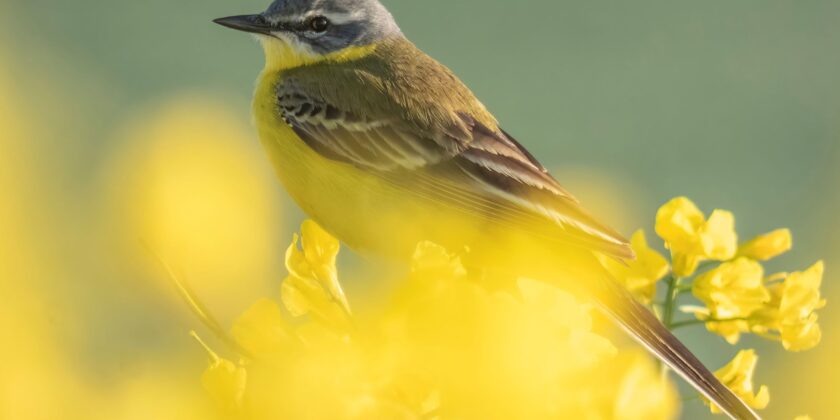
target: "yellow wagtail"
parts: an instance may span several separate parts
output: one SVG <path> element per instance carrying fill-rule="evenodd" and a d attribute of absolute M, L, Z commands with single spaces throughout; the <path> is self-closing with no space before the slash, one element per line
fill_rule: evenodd
<path fill-rule="evenodd" d="M 266 65 L 258 81 L 253 108 L 260 137 L 285 188 L 306 213 L 349 246 L 406 259 L 419 241 L 430 240 L 454 250 L 469 248 L 468 256 L 482 266 L 545 279 L 575 279 L 562 285 L 589 293 L 601 308 L 633 336 L 733 418 L 754 420 L 758 416 L 708 371 L 698 359 L 651 314 L 601 268 L 595 253 L 618 259 L 633 259 L 633 253 L 625 239 L 586 213 L 579 204 L 524 147 L 499 127 L 496 119 L 451 71 L 415 47 L 402 33 L 389 12 L 376 0 L 276 0 L 264 13 L 216 19 L 216 23 L 256 35 L 265 51 Z"/>

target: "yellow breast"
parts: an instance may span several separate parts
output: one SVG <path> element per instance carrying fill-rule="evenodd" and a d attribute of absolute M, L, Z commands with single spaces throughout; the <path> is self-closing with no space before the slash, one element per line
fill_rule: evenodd
<path fill-rule="evenodd" d="M 259 78 L 253 102 L 253 113 L 261 141 L 281 182 L 289 194 L 307 215 L 352 248 L 402 258 L 410 256 L 419 241 L 430 240 L 454 250 L 489 243 L 488 237 L 498 238 L 511 232 L 493 232 L 501 226 L 474 212 L 457 211 L 458 206 L 439 200 L 431 200 L 409 185 L 385 181 L 382 177 L 355 166 L 325 158 L 307 145 L 281 117 L 278 107 L 276 93 L 278 84 L 282 83 L 283 69 L 301 61 L 300 57 L 284 61 L 269 59 L 267 66 Z M 363 55 L 364 51 L 353 51 L 334 59 L 353 59 L 346 54 Z M 503 242 L 513 244 L 523 243 L 522 238 L 510 238 Z M 503 253 L 501 247 L 493 246 L 493 253 Z"/>
<path fill-rule="evenodd" d="M 354 166 L 325 158 L 309 147 L 281 118 L 277 108 L 275 91 L 277 84 L 281 82 L 281 72 L 267 71 L 260 76 L 254 98 L 253 111 L 260 139 L 272 163 L 278 177 L 288 193 L 305 213 L 352 248 L 375 251 L 379 253 L 397 250 L 393 232 L 406 232 L 404 215 L 415 212 L 406 208 L 406 203 L 411 208 L 413 200 L 383 183 L 381 179 Z M 416 237 L 417 233 L 403 235 Z M 413 238 L 406 241 L 417 241 Z"/>

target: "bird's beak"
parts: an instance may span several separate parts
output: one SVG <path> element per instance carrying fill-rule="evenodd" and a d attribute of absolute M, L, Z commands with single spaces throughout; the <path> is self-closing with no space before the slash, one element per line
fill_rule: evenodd
<path fill-rule="evenodd" d="M 213 20 L 213 22 L 226 27 L 241 31 L 258 34 L 269 35 L 272 29 L 270 24 L 261 14 L 257 14 L 253 15 L 242 15 L 220 18 Z"/>

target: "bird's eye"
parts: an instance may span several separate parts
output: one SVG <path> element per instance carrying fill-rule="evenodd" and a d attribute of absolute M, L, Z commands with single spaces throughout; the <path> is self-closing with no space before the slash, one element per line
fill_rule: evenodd
<path fill-rule="evenodd" d="M 330 20 L 323 16 L 315 16 L 309 20 L 309 28 L 315 32 L 322 33 L 328 29 L 330 25 Z"/>

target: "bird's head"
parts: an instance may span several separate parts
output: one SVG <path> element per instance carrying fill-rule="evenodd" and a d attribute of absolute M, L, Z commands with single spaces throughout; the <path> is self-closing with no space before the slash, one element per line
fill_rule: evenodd
<path fill-rule="evenodd" d="M 392 16 L 378 0 L 275 0 L 264 13 L 226 17 L 214 20 L 218 24 L 238 30 L 255 34 L 263 46 L 266 53 L 268 66 L 282 68 L 318 62 L 329 58 L 357 54 L 385 39 L 402 35 Z"/>

